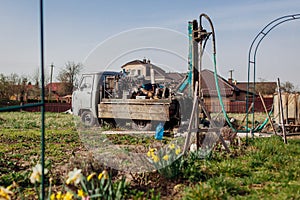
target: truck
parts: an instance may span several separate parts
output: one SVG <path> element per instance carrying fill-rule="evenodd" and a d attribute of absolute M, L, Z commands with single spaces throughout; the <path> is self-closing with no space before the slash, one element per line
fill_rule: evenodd
<path fill-rule="evenodd" d="M 83 124 L 87 126 L 103 125 L 107 124 L 113 127 L 130 127 L 135 130 L 142 131 L 150 130 L 156 127 L 159 123 L 163 123 L 166 129 L 171 129 L 180 124 L 181 120 L 180 105 L 179 101 L 174 95 L 171 90 L 162 84 L 155 83 L 153 80 L 146 82 L 141 78 L 136 78 L 128 76 L 124 72 L 104 71 L 103 72 L 87 73 L 82 74 L 77 90 L 74 91 L 72 95 L 72 111 L 74 115 L 79 116 Z"/>

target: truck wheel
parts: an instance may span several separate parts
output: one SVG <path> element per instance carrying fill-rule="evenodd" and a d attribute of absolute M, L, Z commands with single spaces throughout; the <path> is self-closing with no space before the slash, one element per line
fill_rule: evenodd
<path fill-rule="evenodd" d="M 90 126 L 94 126 L 96 122 L 96 120 L 92 113 L 93 112 L 88 111 L 84 111 L 81 115 L 81 121 L 85 124 L 83 125 Z"/>
<path fill-rule="evenodd" d="M 132 129 L 140 131 L 147 131 L 151 130 L 152 126 L 151 121 L 147 120 L 133 120 L 132 123 Z"/>

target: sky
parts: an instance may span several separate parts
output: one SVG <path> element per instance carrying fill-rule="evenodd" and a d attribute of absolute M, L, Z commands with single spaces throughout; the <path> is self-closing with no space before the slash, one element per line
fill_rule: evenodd
<path fill-rule="evenodd" d="M 101 0 L 44 0 L 44 14 L 45 68 L 46 76 L 49 76 L 50 66 L 54 64 L 54 80 L 58 72 L 64 68 L 67 62 L 83 63 L 83 72 L 92 71 L 119 70 L 122 65 L 132 60 L 145 58 L 168 71 L 186 72 L 188 68 L 187 60 L 189 51 L 188 30 L 188 22 L 195 19 L 199 21 L 199 14 L 206 13 L 212 20 L 216 36 L 217 61 L 218 73 L 225 78 L 229 78 L 229 70 L 233 70 L 233 79 L 239 82 L 247 81 L 249 60 L 248 55 L 251 44 L 257 34 L 271 21 L 283 16 L 300 13 L 300 0 L 245 0 L 241 1 L 231 0 L 224 1 L 220 0 L 205 1 L 185 0 L 175 0 L 171 1 L 163 0 L 142 1 L 130 0 L 126 1 L 118 0 L 105 1 Z M 12 73 L 31 77 L 36 74 L 41 64 L 40 57 L 40 25 L 39 0 L 0 0 L 0 73 L 8 75 Z M 255 73 L 251 70 L 251 80 L 254 73 L 257 81 L 276 81 L 279 77 L 282 82 L 291 81 L 296 87 L 300 86 L 299 71 L 300 65 L 297 59 L 300 51 L 300 20 L 296 19 L 279 25 L 268 34 L 261 43 L 257 51 Z M 210 39 L 207 44 L 203 60 L 203 67 L 212 70 L 212 40 Z M 203 18 L 203 27 L 209 31 L 210 27 Z"/>

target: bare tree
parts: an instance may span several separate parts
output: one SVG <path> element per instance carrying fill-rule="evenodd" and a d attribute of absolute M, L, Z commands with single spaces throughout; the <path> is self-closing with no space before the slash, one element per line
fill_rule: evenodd
<path fill-rule="evenodd" d="M 81 71 L 82 69 L 82 64 L 69 61 L 65 64 L 65 68 L 60 71 L 58 75 L 57 80 L 63 83 L 62 87 L 61 87 L 59 92 L 61 96 L 62 95 L 71 94 L 73 91 L 74 86 L 77 84 L 77 77 Z"/>
<path fill-rule="evenodd" d="M 34 83 L 34 85 L 39 86 L 40 84 L 40 77 L 41 79 L 40 73 L 40 69 L 38 68 L 36 68 L 33 72 L 30 78 L 31 78 L 31 79 Z"/>
<path fill-rule="evenodd" d="M 298 92 L 293 83 L 292 83 L 288 81 L 287 81 L 281 84 L 281 89 L 284 93 L 285 92 L 289 93 Z"/>
<path fill-rule="evenodd" d="M 269 82 L 262 78 L 259 78 L 259 82 L 257 82 L 255 86 L 255 90 L 257 94 L 260 93 L 263 95 L 272 95 L 276 92 L 276 88 L 277 86 L 276 82 Z"/>
<path fill-rule="evenodd" d="M 27 78 L 25 76 L 21 77 L 20 77 L 15 73 L 13 73 L 7 76 L 3 74 L 0 75 L 0 98 L 9 100 L 11 97 L 15 96 L 17 99 L 23 96 L 25 92 L 25 86 L 27 82 Z"/>
<path fill-rule="evenodd" d="M 7 94 L 8 90 L 8 83 L 7 76 L 3 75 L 5 74 L 0 74 L 0 98 L 3 99 L 9 99 L 9 95 Z"/>

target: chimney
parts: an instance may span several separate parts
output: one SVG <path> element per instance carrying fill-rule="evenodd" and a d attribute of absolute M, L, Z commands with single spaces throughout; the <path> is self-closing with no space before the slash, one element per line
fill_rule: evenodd
<path fill-rule="evenodd" d="M 228 79 L 228 82 L 231 84 L 233 84 L 233 71 L 235 70 L 229 70 L 230 75 Z"/>

